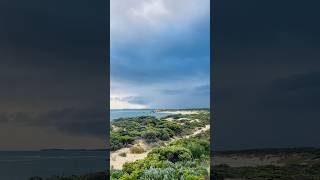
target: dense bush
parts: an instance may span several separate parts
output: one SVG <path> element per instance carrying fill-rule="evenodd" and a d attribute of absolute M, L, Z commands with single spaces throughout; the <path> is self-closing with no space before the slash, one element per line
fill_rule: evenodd
<path fill-rule="evenodd" d="M 185 139 L 174 141 L 176 142 L 171 143 L 171 145 L 179 145 L 184 147 L 190 150 L 191 153 L 193 158 L 200 158 L 203 156 L 209 156 L 210 152 L 210 144 L 208 140 L 199 139 L 195 137 L 193 138 Z"/>
<path fill-rule="evenodd" d="M 140 178 L 142 180 L 168 180 L 179 179 L 179 177 L 176 173 L 176 170 L 170 167 L 166 168 L 152 168 L 145 170 L 142 174 Z"/>
<path fill-rule="evenodd" d="M 130 152 L 134 154 L 140 154 L 144 152 L 145 152 L 144 148 L 143 148 L 139 146 L 134 146 L 130 148 Z"/>
<path fill-rule="evenodd" d="M 198 127 L 204 127 L 208 120 L 208 114 L 200 113 L 201 114 L 189 115 L 171 115 L 167 117 L 159 119 L 155 117 L 151 116 L 146 116 L 126 118 L 121 118 L 111 121 L 111 127 L 110 146 L 112 151 L 125 147 L 129 144 L 132 144 L 135 140 L 142 139 L 146 140 L 146 142 L 151 143 L 162 141 L 167 141 L 171 138 L 175 136 L 179 136 L 189 134 Z M 165 119 L 169 117 L 174 117 L 175 121 L 169 121 Z M 190 122 L 185 119 L 197 119 L 199 120 Z M 180 118 L 184 118 L 185 123 L 180 122 Z"/>
<path fill-rule="evenodd" d="M 111 132 L 113 133 L 111 133 L 110 143 L 110 147 L 112 151 L 115 150 L 125 147 L 129 144 L 132 144 L 134 141 L 136 139 L 128 135 L 124 135 L 122 136 L 116 133 Z"/>
<path fill-rule="evenodd" d="M 144 180 L 150 179 L 154 180 L 161 179 L 171 179 L 200 180 L 204 180 L 205 178 L 209 179 L 208 165 L 207 161 L 194 160 L 177 162 L 178 163 L 174 163 L 167 161 L 163 161 L 155 166 L 151 166 L 146 160 L 139 160 L 138 163 L 130 164 L 126 164 L 126 169 L 123 170 L 124 175 L 120 178 L 112 178 L 115 179 L 122 179 L 120 180 L 129 179 L 146 179 Z M 144 166 L 145 163 L 148 166 Z"/>
<path fill-rule="evenodd" d="M 171 137 L 173 136 L 172 130 L 168 129 L 169 128 L 165 128 L 163 129 L 162 129 L 158 132 L 157 137 L 158 138 L 163 141 L 168 141 L 170 138 Z"/>
<path fill-rule="evenodd" d="M 151 130 L 149 131 L 148 131 L 142 134 L 142 138 L 146 140 L 146 142 L 150 143 L 151 142 L 155 142 L 157 140 L 158 132 Z"/>
<path fill-rule="evenodd" d="M 158 154 L 160 160 L 167 160 L 174 163 L 180 161 L 184 161 L 191 160 L 192 155 L 189 149 L 179 146 L 170 146 L 166 147 L 163 147 L 155 149 L 150 152 L 151 156 L 153 154 Z"/>
<path fill-rule="evenodd" d="M 112 174 L 111 175 L 111 179 L 118 179 L 122 176 L 124 175 L 123 172 L 124 171 L 118 170 L 113 170 Z"/>

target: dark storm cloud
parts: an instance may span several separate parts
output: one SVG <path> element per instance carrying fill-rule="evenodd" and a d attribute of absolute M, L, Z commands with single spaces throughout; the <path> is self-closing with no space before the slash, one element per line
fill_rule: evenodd
<path fill-rule="evenodd" d="M 150 100 L 144 97 L 136 96 L 128 96 L 124 97 L 114 97 L 110 99 L 117 101 L 122 101 L 134 104 L 146 105 L 146 104 L 150 103 Z"/>
<path fill-rule="evenodd" d="M 320 37 L 319 32 L 320 26 L 317 22 L 320 16 L 318 12 L 319 2 L 281 1 L 238 1 L 215 1 L 216 39 L 214 43 L 216 47 L 214 59 L 214 74 L 216 78 L 214 86 L 216 114 L 214 121 L 214 139 L 213 148 L 218 149 L 234 149 L 276 147 L 320 146 L 318 138 L 320 134 L 316 127 L 320 127 L 319 116 L 319 98 L 320 64 L 319 57 Z"/>
<path fill-rule="evenodd" d="M 184 89 L 164 89 L 158 90 L 162 93 L 168 95 L 188 94 L 197 95 L 201 95 L 207 98 L 210 96 L 210 85 L 206 84 L 205 85 L 201 85 L 193 87 L 188 87 Z"/>
<path fill-rule="evenodd" d="M 150 103 L 150 100 L 146 99 L 148 98 L 135 96 L 129 96 L 131 97 L 127 97 L 122 100 L 129 102 L 127 103 L 138 104 L 142 104 L 142 105 Z"/>
<path fill-rule="evenodd" d="M 66 2 L 61 0 L 53 1 L 42 1 L 38 0 L 28 1 L 14 0 L 12 1 L 2 1 L 1 6 L 1 32 L 2 46 L 18 48 L 27 48 L 26 50 L 33 50 L 36 52 L 49 52 L 66 56 L 70 56 L 79 58 L 78 61 L 89 61 L 88 57 L 93 57 L 89 56 L 83 57 L 84 54 L 91 55 L 90 51 L 94 51 L 103 47 L 104 47 L 106 34 L 104 35 L 106 30 L 101 22 L 107 20 L 103 13 L 105 12 L 104 7 L 99 7 L 99 3 L 87 0 L 75 1 L 70 1 Z M 85 52 L 80 52 L 79 49 L 87 50 Z M 65 60 L 61 59 L 57 61 L 63 62 Z M 34 61 L 40 63 L 36 58 Z M 70 62 L 65 62 L 70 65 Z"/>
<path fill-rule="evenodd" d="M 275 80 L 271 83 L 269 88 L 265 89 L 268 90 L 264 96 L 269 98 L 264 98 L 265 106 L 269 108 L 280 109 L 288 108 L 286 109 L 290 110 L 290 109 L 294 112 L 302 110 L 302 111 L 306 111 L 311 112 L 316 110 L 320 108 L 320 72 L 308 72 L 300 74 L 295 74 L 285 78 L 280 78 Z"/>
<path fill-rule="evenodd" d="M 8 115 L 6 114 L 0 114 L 0 123 L 4 122 L 8 122 L 9 120 Z"/>
<path fill-rule="evenodd" d="M 106 66 L 107 24 L 106 2 L 101 2 L 85 0 L 75 1 L 47 1 L 33 0 L 29 1 L 14 0 L 0 2 L 0 57 L 1 61 L 0 70 L 0 121 L 8 123 L 42 127 L 53 127 L 66 134 L 79 135 L 92 135 L 100 138 L 104 132 L 107 119 L 105 109 L 107 98 Z"/>
<path fill-rule="evenodd" d="M 174 81 L 200 77 L 200 78 L 209 78 L 209 34 L 209 17 L 206 17 L 187 30 L 185 29 L 175 31 L 171 29 L 159 34 L 154 35 L 143 41 L 128 42 L 127 44 L 120 47 L 115 47 L 112 53 L 111 69 L 112 79 L 133 83 L 142 83 L 146 84 L 158 82 L 176 82 Z M 179 36 L 176 34 L 179 32 Z"/>
<path fill-rule="evenodd" d="M 85 0 L 77 1 L 40 1 L 36 0 L 32 1 L 26 1 L 14 0 L 12 1 L 2 1 L 0 8 L 0 26 L 2 27 L 0 31 L 0 46 L 2 47 L 0 51 L 1 64 L 0 68 L 1 76 L 0 81 L 2 85 L 1 94 L 5 94 L 5 98 L 12 100 L 20 98 L 30 100 L 39 96 L 43 98 L 65 96 L 73 96 L 73 99 L 77 98 L 81 98 L 81 92 L 84 98 L 88 97 L 89 91 L 93 92 L 96 88 L 101 89 L 105 84 L 101 83 L 105 76 L 106 46 L 106 31 L 105 24 L 106 18 L 103 13 L 105 12 L 104 7 L 100 7 L 99 3 Z M 69 92 L 77 93 L 76 97 Z"/>
<path fill-rule="evenodd" d="M 20 124 L 30 126 L 44 127 L 46 128 L 51 127 L 56 129 L 59 131 L 69 135 L 91 136 L 100 138 L 104 139 L 106 134 L 106 128 L 107 122 L 106 123 L 105 113 L 101 112 L 98 108 L 92 107 L 87 108 L 68 108 L 64 109 L 52 110 L 44 112 L 26 112 L 4 113 L 0 114 L 0 118 L 6 121 L 6 122 L 18 125 Z"/>
<path fill-rule="evenodd" d="M 202 95 L 204 94 L 208 96 L 206 97 L 210 97 L 210 85 L 207 84 L 205 85 L 196 86 L 196 87 L 192 89 L 193 93 L 193 94 Z"/>

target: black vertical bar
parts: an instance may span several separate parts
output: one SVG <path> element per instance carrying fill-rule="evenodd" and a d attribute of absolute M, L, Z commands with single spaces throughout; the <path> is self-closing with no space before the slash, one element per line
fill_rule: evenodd
<path fill-rule="evenodd" d="M 210 175 L 211 179 L 215 179 L 213 168 L 214 163 L 213 159 L 214 153 L 214 131 L 215 127 L 213 126 L 215 121 L 216 121 L 215 114 L 215 103 L 214 99 L 215 91 L 215 81 L 216 77 L 214 75 L 215 71 L 215 67 L 214 65 L 216 53 L 215 51 L 214 53 L 215 47 L 214 41 L 216 37 L 215 25 L 214 6 L 214 2 L 217 0 L 212 0 L 214 1 L 210 1 Z"/>
<path fill-rule="evenodd" d="M 110 142 L 109 144 L 110 136 L 110 0 L 108 0 L 106 4 L 108 5 L 106 6 L 107 10 L 106 12 L 108 13 L 106 15 L 107 19 L 106 26 L 107 31 L 106 40 L 106 71 L 107 69 L 106 76 L 107 89 L 106 92 L 107 96 L 106 103 L 106 108 L 107 114 L 106 112 L 107 118 L 106 128 L 107 132 L 106 143 L 107 154 L 106 152 L 107 166 L 107 179 L 111 178 L 110 177 Z"/>

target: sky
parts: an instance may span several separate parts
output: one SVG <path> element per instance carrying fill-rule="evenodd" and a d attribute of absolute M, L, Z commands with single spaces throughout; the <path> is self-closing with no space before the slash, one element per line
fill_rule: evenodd
<path fill-rule="evenodd" d="M 30 1 L 13 0 L 0 2 L 0 111 L 0 150 L 18 149 L 65 148 L 105 148 L 106 132 L 106 73 L 106 29 L 107 15 L 105 1 L 98 2 L 89 0 L 51 1 L 34 0 Z M 276 147 L 319 146 L 320 86 L 320 33 L 318 2 L 282 1 L 229 0 L 215 2 L 215 30 L 214 81 L 215 117 L 212 124 L 214 130 L 212 149 L 234 149 Z M 149 107 L 187 107 L 208 105 L 209 67 L 208 49 L 209 39 L 208 1 L 200 5 L 199 1 L 158 1 L 153 5 L 150 1 L 134 0 L 121 3 L 111 1 L 111 81 L 112 102 L 119 104 L 114 107 L 144 108 Z"/>
<path fill-rule="evenodd" d="M 29 1 L 13 0 L 0 2 L 0 101 L 0 150 L 34 150 L 46 148 L 105 148 L 107 114 L 106 113 L 107 88 L 106 75 L 106 29 L 107 16 L 106 1 L 96 2 L 88 0 L 77 0 L 65 1 L 61 0 L 49 1 L 35 0 Z"/>
<path fill-rule="evenodd" d="M 204 0 L 199 1 L 189 0 L 111 0 L 110 34 L 111 38 L 110 76 L 111 80 L 110 84 L 111 96 L 110 103 L 111 109 L 129 109 L 152 108 L 198 108 L 209 107 L 210 87 L 210 0 Z"/>
<path fill-rule="evenodd" d="M 320 44 L 320 26 L 318 22 L 320 15 L 318 9 L 320 1 L 279 1 L 273 0 L 265 1 L 245 0 L 241 1 L 235 0 L 215 1 L 215 41 L 214 74 L 215 78 L 214 91 L 216 113 L 212 123 L 214 130 L 212 147 L 216 150 L 276 147 L 283 147 L 320 146 L 319 136 L 320 118 L 320 56 L 319 52 Z"/>

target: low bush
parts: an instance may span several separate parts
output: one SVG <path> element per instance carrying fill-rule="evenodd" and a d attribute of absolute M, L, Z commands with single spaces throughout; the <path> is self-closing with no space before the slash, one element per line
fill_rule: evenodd
<path fill-rule="evenodd" d="M 191 160 L 192 155 L 190 151 L 186 148 L 179 146 L 169 146 L 167 147 L 163 147 L 152 150 L 149 154 L 158 154 L 160 160 L 167 160 L 174 163 L 180 161 L 184 161 Z"/>
<path fill-rule="evenodd" d="M 145 152 L 144 148 L 140 146 L 134 146 L 130 148 L 130 152 L 133 154 L 140 154 Z"/>
<path fill-rule="evenodd" d="M 155 131 L 148 131 L 144 133 L 143 132 L 142 136 L 144 140 L 145 138 L 146 142 L 150 143 L 152 142 L 156 142 L 157 140 L 158 133 Z"/>

